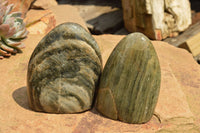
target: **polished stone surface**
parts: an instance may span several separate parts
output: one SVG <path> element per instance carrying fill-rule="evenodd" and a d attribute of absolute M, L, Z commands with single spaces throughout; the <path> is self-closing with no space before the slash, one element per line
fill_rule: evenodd
<path fill-rule="evenodd" d="M 96 87 L 98 83 L 99 76 L 101 72 L 102 62 L 100 50 L 95 40 L 84 28 L 77 24 L 73 23 L 65 23 L 56 27 L 41 40 L 33 52 L 29 62 L 28 69 L 27 79 L 28 95 L 29 103 L 31 108 L 36 111 L 42 111 L 52 113 L 72 113 L 81 112 L 90 109 L 93 102 L 93 99 Z"/>
<path fill-rule="evenodd" d="M 104 115 L 112 119 L 114 119 L 129 123 L 143 123 L 147 122 L 152 118 L 159 94 L 161 78 L 161 74 L 159 62 L 157 55 L 153 46 L 151 42 L 147 37 L 140 33 L 132 33 L 127 36 L 120 41 L 111 54 L 104 68 L 100 82 L 100 89 L 98 90 L 96 106 L 97 110 Z"/>
<path fill-rule="evenodd" d="M 27 44 L 25 49 L 23 49 L 23 54 L 18 54 L 15 56 L 11 56 L 11 58 L 0 61 L 0 74 L 1 72 L 0 81 L 1 86 L 0 97 L 0 132 L 16 133 L 17 132 L 21 133 L 38 132 L 47 133 L 51 132 L 60 133 L 64 132 L 71 133 L 81 132 L 108 133 L 106 132 L 113 133 L 164 133 L 168 132 L 171 133 L 199 133 L 200 129 L 200 66 L 195 61 L 190 53 L 183 49 L 177 48 L 161 41 L 154 41 L 152 42 L 159 58 L 162 76 L 160 92 L 157 105 L 154 113 L 158 116 L 153 115 L 152 119 L 145 124 L 130 124 L 110 119 L 99 114 L 94 110 L 87 111 L 83 113 L 73 114 L 53 114 L 37 112 L 34 111 L 29 107 L 27 95 L 27 88 L 26 79 L 28 62 L 35 47 L 42 38 L 41 35 L 29 35 L 25 42 Z M 103 61 L 103 65 L 106 62 L 110 54 L 116 45 L 124 36 L 114 35 L 99 35 L 94 37 L 100 47 Z"/>

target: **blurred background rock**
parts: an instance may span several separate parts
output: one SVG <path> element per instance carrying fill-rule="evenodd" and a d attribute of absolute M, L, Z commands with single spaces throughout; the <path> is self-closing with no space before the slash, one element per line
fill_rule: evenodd
<path fill-rule="evenodd" d="M 165 41 L 177 47 L 183 48 L 191 52 L 195 59 L 200 63 L 200 40 L 199 42 L 200 34 L 200 0 L 183 0 L 180 4 L 180 1 L 173 1 L 172 5 L 169 1 L 165 1 L 161 0 L 159 3 L 153 0 L 142 3 L 142 1 L 128 0 L 61 0 L 7 0 L 11 3 L 14 3 L 15 6 L 14 11 L 21 11 L 26 19 L 27 27 L 31 35 L 32 34 L 44 34 L 48 32 L 55 27 L 56 23 L 56 15 L 49 9 L 58 5 L 62 5 L 67 4 L 77 8 L 78 12 L 85 22 L 87 27 L 93 35 L 108 34 L 126 35 L 132 32 L 143 32 L 147 36 L 152 39 Z M 164 2 L 165 5 L 162 8 L 158 8 L 160 2 L 161 6 Z M 68 12 L 62 12 L 67 16 Z M 133 18 L 134 13 L 136 13 L 134 19 Z M 155 8 L 150 9 L 151 6 Z M 133 12 L 134 9 L 137 12 Z M 163 11 L 157 12 L 160 10 L 159 9 Z"/>

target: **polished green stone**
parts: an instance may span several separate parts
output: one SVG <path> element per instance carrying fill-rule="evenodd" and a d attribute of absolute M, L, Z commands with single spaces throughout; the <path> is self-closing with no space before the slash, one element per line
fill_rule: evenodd
<path fill-rule="evenodd" d="M 106 64 L 101 77 L 100 82 L 100 87 L 98 91 L 96 102 L 96 107 L 99 112 L 104 115 L 112 119 L 118 120 L 129 123 L 144 123 L 150 120 L 154 112 L 158 97 L 160 88 L 161 76 L 159 61 L 155 50 L 151 42 L 147 37 L 140 33 L 132 33 L 127 36 L 120 41 L 111 54 Z"/>
<path fill-rule="evenodd" d="M 89 32 L 79 25 L 74 23 L 65 23 L 56 27 L 43 38 L 39 43 L 32 54 L 28 65 L 27 82 L 29 103 L 31 108 L 36 111 L 40 111 L 52 113 L 74 113 L 81 112 L 87 110 L 91 108 L 96 87 L 98 83 L 102 67 L 102 61 L 101 57 L 100 50 L 96 42 Z"/>

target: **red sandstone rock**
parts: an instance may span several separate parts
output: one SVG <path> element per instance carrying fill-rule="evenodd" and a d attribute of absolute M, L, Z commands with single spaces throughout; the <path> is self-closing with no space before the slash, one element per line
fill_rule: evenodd
<path fill-rule="evenodd" d="M 118 121 L 111 120 L 102 116 L 94 109 L 83 113 L 75 114 L 52 114 L 35 112 L 31 110 L 28 105 L 26 82 L 27 67 L 30 56 L 35 47 L 45 34 L 37 35 L 33 35 L 29 34 L 28 38 L 25 40 L 26 46 L 22 54 L 18 54 L 8 59 L 1 60 L 0 67 L 0 106 L 1 104 L 0 113 L 0 132 L 18 132 L 22 133 L 33 132 L 68 132 L 66 133 L 75 132 L 73 133 L 82 132 L 129 132 L 142 133 L 169 132 L 180 133 L 184 132 L 191 133 L 196 133 L 200 132 L 200 66 L 196 63 L 191 54 L 185 50 L 177 48 L 161 41 L 154 41 L 153 44 L 157 52 L 159 58 L 161 69 L 161 88 L 157 106 L 153 118 L 148 123 L 139 125 L 123 123 Z M 99 36 L 94 36 L 100 47 L 104 65 L 112 51 L 116 45 L 124 36 L 112 35 L 103 35 Z M 70 6 L 62 6 L 62 9 L 58 6 L 52 10 L 56 15 L 57 24 L 64 22 L 75 22 L 85 26 L 85 23 L 77 13 L 70 13 L 69 11 L 77 11 Z M 65 8 L 69 13 L 64 12 Z"/>
<path fill-rule="evenodd" d="M 47 33 L 55 27 L 56 23 L 56 21 L 55 16 L 52 11 L 48 10 L 35 10 L 31 9 L 27 14 L 25 20 L 26 25 L 27 23 L 27 30 L 28 30 L 30 34 L 43 34 Z"/>
<path fill-rule="evenodd" d="M 9 5 L 10 4 L 14 4 L 14 9 L 11 11 L 15 12 L 13 11 L 18 11 L 22 12 L 22 15 L 24 18 L 31 4 L 34 0 L 8 0 Z"/>
<path fill-rule="evenodd" d="M 37 0 L 33 3 L 32 8 L 36 9 L 40 8 L 38 9 L 49 9 L 49 8 L 57 5 L 58 4 L 56 0 L 47 0 L 49 1 L 45 0 Z"/>
<path fill-rule="evenodd" d="M 84 21 L 80 16 L 78 11 L 76 8 L 69 5 L 57 5 L 59 6 L 55 6 L 47 10 L 36 10 L 32 9 L 28 12 L 26 16 L 25 21 L 27 25 L 27 30 L 28 30 L 30 34 L 45 34 L 51 30 L 56 26 L 62 23 L 68 22 L 72 22 L 77 23 L 81 25 L 87 30 L 88 30 L 86 25 Z M 71 12 L 73 13 L 70 13 Z"/>
<path fill-rule="evenodd" d="M 77 23 L 84 27 L 87 31 L 88 30 L 84 20 L 80 17 L 80 15 L 78 11 L 75 7 L 68 5 L 57 5 L 59 6 L 55 6 L 49 9 L 55 14 L 56 21 L 56 25 L 58 25 L 62 23 L 68 22 L 72 22 Z"/>
<path fill-rule="evenodd" d="M 139 125 L 122 123 L 122 122 L 111 120 L 102 116 L 94 110 L 78 114 L 51 114 L 35 112 L 29 109 L 28 104 L 26 88 L 26 79 L 27 65 L 31 54 L 34 48 L 42 38 L 42 36 L 34 35 L 29 35 L 28 39 L 25 42 L 27 46 L 23 53 L 1 61 L 0 66 L 0 74 L 1 72 L 0 80 L 1 88 L 0 95 L 1 99 L 0 118 L 0 128 L 2 132 L 69 132 L 131 132 L 142 133 L 146 132 L 151 133 L 166 131 L 171 132 L 199 132 L 200 120 L 200 71 L 200 67 L 193 59 L 191 54 L 184 50 L 172 46 L 163 42 L 152 42 L 158 54 L 161 67 L 162 78 L 161 83 L 161 88 L 158 103 L 155 111 L 156 115 L 148 123 Z M 123 36 L 111 35 L 104 35 L 95 37 L 102 51 L 103 62 L 105 63 L 112 50 L 118 42 Z"/>

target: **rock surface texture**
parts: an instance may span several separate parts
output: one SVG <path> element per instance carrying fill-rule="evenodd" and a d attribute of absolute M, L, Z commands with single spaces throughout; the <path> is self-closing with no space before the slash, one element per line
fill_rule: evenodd
<path fill-rule="evenodd" d="M 8 0 L 9 4 L 14 4 L 14 7 L 13 12 L 18 11 L 22 12 L 22 16 L 25 17 L 26 14 L 31 5 L 34 0 Z"/>
<path fill-rule="evenodd" d="M 33 132 L 42 132 L 46 133 L 53 132 L 79 132 L 83 131 L 88 132 L 123 132 L 146 133 L 164 133 L 168 132 L 177 133 L 200 133 L 200 82 L 200 67 L 194 60 L 191 54 L 184 50 L 172 46 L 164 42 L 153 42 L 156 51 L 160 62 L 161 72 L 161 87 L 157 105 L 155 109 L 155 114 L 148 123 L 139 125 L 137 124 L 129 124 L 113 120 L 106 118 L 99 114 L 94 110 L 78 114 L 52 114 L 35 112 L 30 109 L 28 105 L 27 88 L 26 84 L 27 64 L 33 50 L 38 43 L 42 39 L 42 35 L 30 35 L 24 43 L 28 44 L 25 50 L 24 48 L 23 54 L 19 54 L 8 59 L 2 60 L 0 64 L 0 74 L 1 72 L 0 81 L 1 86 L 0 97 L 1 97 L 0 102 L 1 106 L 0 111 L 0 130 L 3 132 L 18 132 L 22 133 Z M 124 36 L 114 35 L 103 35 L 101 36 L 95 36 L 95 38 L 100 47 L 102 55 L 103 65 L 116 45 Z"/>
<path fill-rule="evenodd" d="M 48 2 L 45 0 L 37 0 L 32 4 L 32 8 L 37 9 L 49 9 L 49 8 L 57 5 L 58 4 L 56 0 L 48 0 Z"/>
<path fill-rule="evenodd" d="M 85 1 L 81 0 L 77 0 L 73 1 L 69 0 L 59 0 L 58 3 L 61 4 L 71 4 L 78 9 L 79 12 L 81 17 L 83 18 L 87 25 L 87 26 L 93 34 L 102 34 L 115 33 L 123 27 L 123 13 L 121 7 L 121 1 L 119 0 L 115 1 L 109 0 L 100 1 L 102 0 L 89 0 Z M 128 33 L 125 31 L 126 32 L 121 32 L 124 34 Z"/>
<path fill-rule="evenodd" d="M 132 33 L 123 38 L 115 48 L 111 54 L 104 68 L 101 78 L 100 83 L 100 87 L 98 91 L 97 98 L 96 106 L 98 111 L 104 115 L 112 119 L 118 120 L 129 123 L 145 123 L 152 118 L 157 101 L 160 88 L 161 75 L 159 61 L 157 55 L 151 42 L 147 37 L 140 33 Z"/>
<path fill-rule="evenodd" d="M 181 0 L 183 1 L 175 0 L 145 0 L 141 1 L 133 0 L 122 0 L 125 27 L 126 27 L 128 31 L 133 32 L 137 31 L 142 32 L 150 38 L 152 39 L 161 40 L 169 36 L 172 37 L 178 35 L 178 33 L 183 31 L 188 28 L 188 27 L 191 23 L 191 13 L 190 4 L 189 0 Z"/>
<path fill-rule="evenodd" d="M 29 32 L 29 34 L 45 34 L 52 30 L 54 27 L 55 29 L 56 23 L 56 19 L 54 13 L 50 10 L 36 10 L 32 9 L 27 12 L 25 20 L 27 29 Z"/>
<path fill-rule="evenodd" d="M 63 23 L 68 22 L 74 22 L 80 24 L 87 30 L 87 29 L 86 25 L 84 21 L 79 15 L 79 13 L 76 8 L 73 7 L 69 5 L 57 5 L 59 6 L 54 6 L 52 7 L 48 10 L 37 10 L 33 9 L 29 10 L 26 16 L 25 21 L 27 25 L 27 30 L 28 30 L 30 34 L 41 34 L 41 36 L 44 34 L 48 33 L 51 30 L 56 26 Z M 73 12 L 73 14 L 70 14 L 66 15 L 65 12 Z"/>
<path fill-rule="evenodd" d="M 77 9 L 75 7 L 68 5 L 60 5 L 52 7 L 50 9 L 53 13 L 54 14 L 55 14 L 56 21 L 56 25 L 57 25 L 67 22 L 74 22 L 80 24 L 81 24 L 81 26 L 87 30 L 87 27 L 85 21 L 81 18 L 79 13 Z M 68 13 L 67 15 L 65 14 Z"/>
<path fill-rule="evenodd" d="M 27 44 L 22 54 L 18 54 L 8 59 L 0 60 L 0 105 L 0 132 L 17 133 L 15 132 L 24 133 L 38 132 L 47 133 L 51 132 L 54 133 L 61 133 L 65 132 L 70 133 L 84 132 L 87 133 L 92 132 L 97 133 L 102 132 L 117 133 L 115 132 L 148 133 L 199 133 L 200 131 L 200 67 L 194 60 L 191 54 L 190 54 L 185 50 L 174 47 L 164 42 L 156 41 L 152 42 L 159 59 L 161 71 L 161 87 L 157 105 L 155 109 L 155 114 L 149 122 L 145 124 L 129 124 L 109 119 L 104 117 L 96 112 L 94 109 L 83 113 L 75 114 L 51 114 L 32 111 L 29 107 L 27 93 L 27 86 L 26 82 L 27 78 L 27 70 L 28 62 L 32 53 L 36 46 L 43 37 L 45 35 L 32 35 L 30 33 L 24 43 Z M 102 35 L 100 36 L 94 36 L 100 48 L 102 56 L 103 65 L 104 65 L 116 45 L 125 36 L 113 35 Z M 75 22 L 85 26 L 84 22 L 74 7 L 68 5 L 54 8 L 56 15 L 57 26 L 60 22 Z M 69 14 L 66 16 L 66 11 Z"/>
<path fill-rule="evenodd" d="M 102 61 L 99 47 L 93 37 L 83 28 L 79 25 L 74 23 L 65 23 L 56 27 L 43 38 L 33 52 L 29 62 L 28 71 L 27 81 L 28 87 L 28 95 L 30 106 L 33 110 L 54 113 L 75 113 L 84 111 L 90 109 L 93 101 L 94 92 L 98 82 L 99 76 L 101 72 L 101 63 Z"/>

